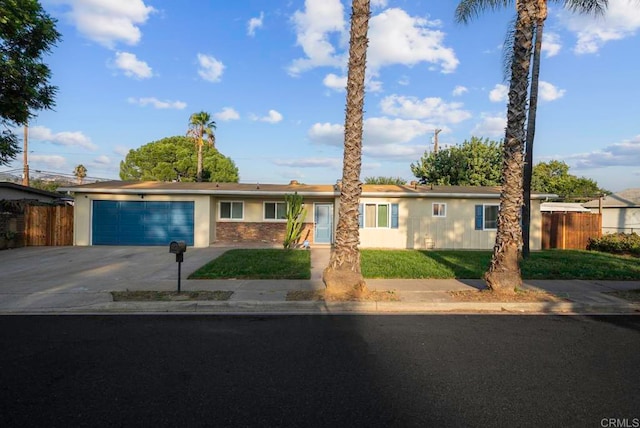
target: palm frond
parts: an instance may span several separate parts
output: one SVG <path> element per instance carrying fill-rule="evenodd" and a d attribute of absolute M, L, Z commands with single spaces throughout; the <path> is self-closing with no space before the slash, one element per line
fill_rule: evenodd
<path fill-rule="evenodd" d="M 474 18 L 478 16 L 487 9 L 496 10 L 501 8 L 505 8 L 509 5 L 513 3 L 513 0 L 461 0 L 455 11 L 455 21 L 459 23 L 467 24 Z"/>

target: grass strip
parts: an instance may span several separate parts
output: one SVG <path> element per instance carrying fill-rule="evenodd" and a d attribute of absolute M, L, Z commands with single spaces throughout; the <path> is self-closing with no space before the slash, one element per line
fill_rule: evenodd
<path fill-rule="evenodd" d="M 189 276 L 189 279 L 310 279 L 310 251 L 301 250 L 273 249 L 232 249 L 201 267 Z"/>

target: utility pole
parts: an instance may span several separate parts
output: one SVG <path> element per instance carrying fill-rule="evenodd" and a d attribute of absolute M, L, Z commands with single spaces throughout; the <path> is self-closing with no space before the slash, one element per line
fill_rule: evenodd
<path fill-rule="evenodd" d="M 23 170 L 22 185 L 29 187 L 29 176 L 28 153 L 28 124 L 25 124 L 24 126 L 23 159 Z"/>
<path fill-rule="evenodd" d="M 439 149 L 438 142 L 438 134 L 443 130 L 441 129 L 435 129 L 434 132 L 434 147 L 433 152 L 436 153 L 437 153 Z"/>

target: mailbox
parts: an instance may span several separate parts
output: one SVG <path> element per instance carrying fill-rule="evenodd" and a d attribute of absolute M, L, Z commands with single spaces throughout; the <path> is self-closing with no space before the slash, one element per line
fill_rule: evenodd
<path fill-rule="evenodd" d="M 172 254 L 176 254 L 176 262 L 182 262 L 183 260 L 183 253 L 186 252 L 187 247 L 186 246 L 186 242 L 184 241 L 172 241 L 169 246 L 169 252 Z"/>

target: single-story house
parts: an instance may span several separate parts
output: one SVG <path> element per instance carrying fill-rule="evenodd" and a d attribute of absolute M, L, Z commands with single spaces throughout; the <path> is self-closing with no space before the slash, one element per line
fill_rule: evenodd
<path fill-rule="evenodd" d="M 339 185 L 306 185 L 293 181 L 288 184 L 256 184 L 192 182 L 133 182 L 111 181 L 61 188 L 75 194 L 74 245 L 167 245 L 171 240 L 184 239 L 189 246 L 206 247 L 217 242 L 282 242 L 286 226 L 285 213 L 285 195 L 296 193 L 302 196 L 307 210 L 302 238 L 313 245 L 329 245 L 333 243 L 337 223 L 340 192 Z M 489 249 L 494 246 L 500 191 L 498 187 L 412 185 L 363 185 L 360 203 L 360 247 L 408 248 Z M 531 249 L 541 249 L 541 225 L 540 202 L 554 195 L 532 194 Z"/>
<path fill-rule="evenodd" d="M 640 188 L 634 188 L 625 190 L 616 193 L 607 195 L 597 199 L 584 203 L 583 206 L 596 213 L 602 212 L 602 233 L 640 233 Z"/>
<path fill-rule="evenodd" d="M 68 198 L 64 198 L 61 194 L 38 189 L 10 182 L 0 182 L 0 200 L 33 202 L 50 203 L 56 203 Z"/>

